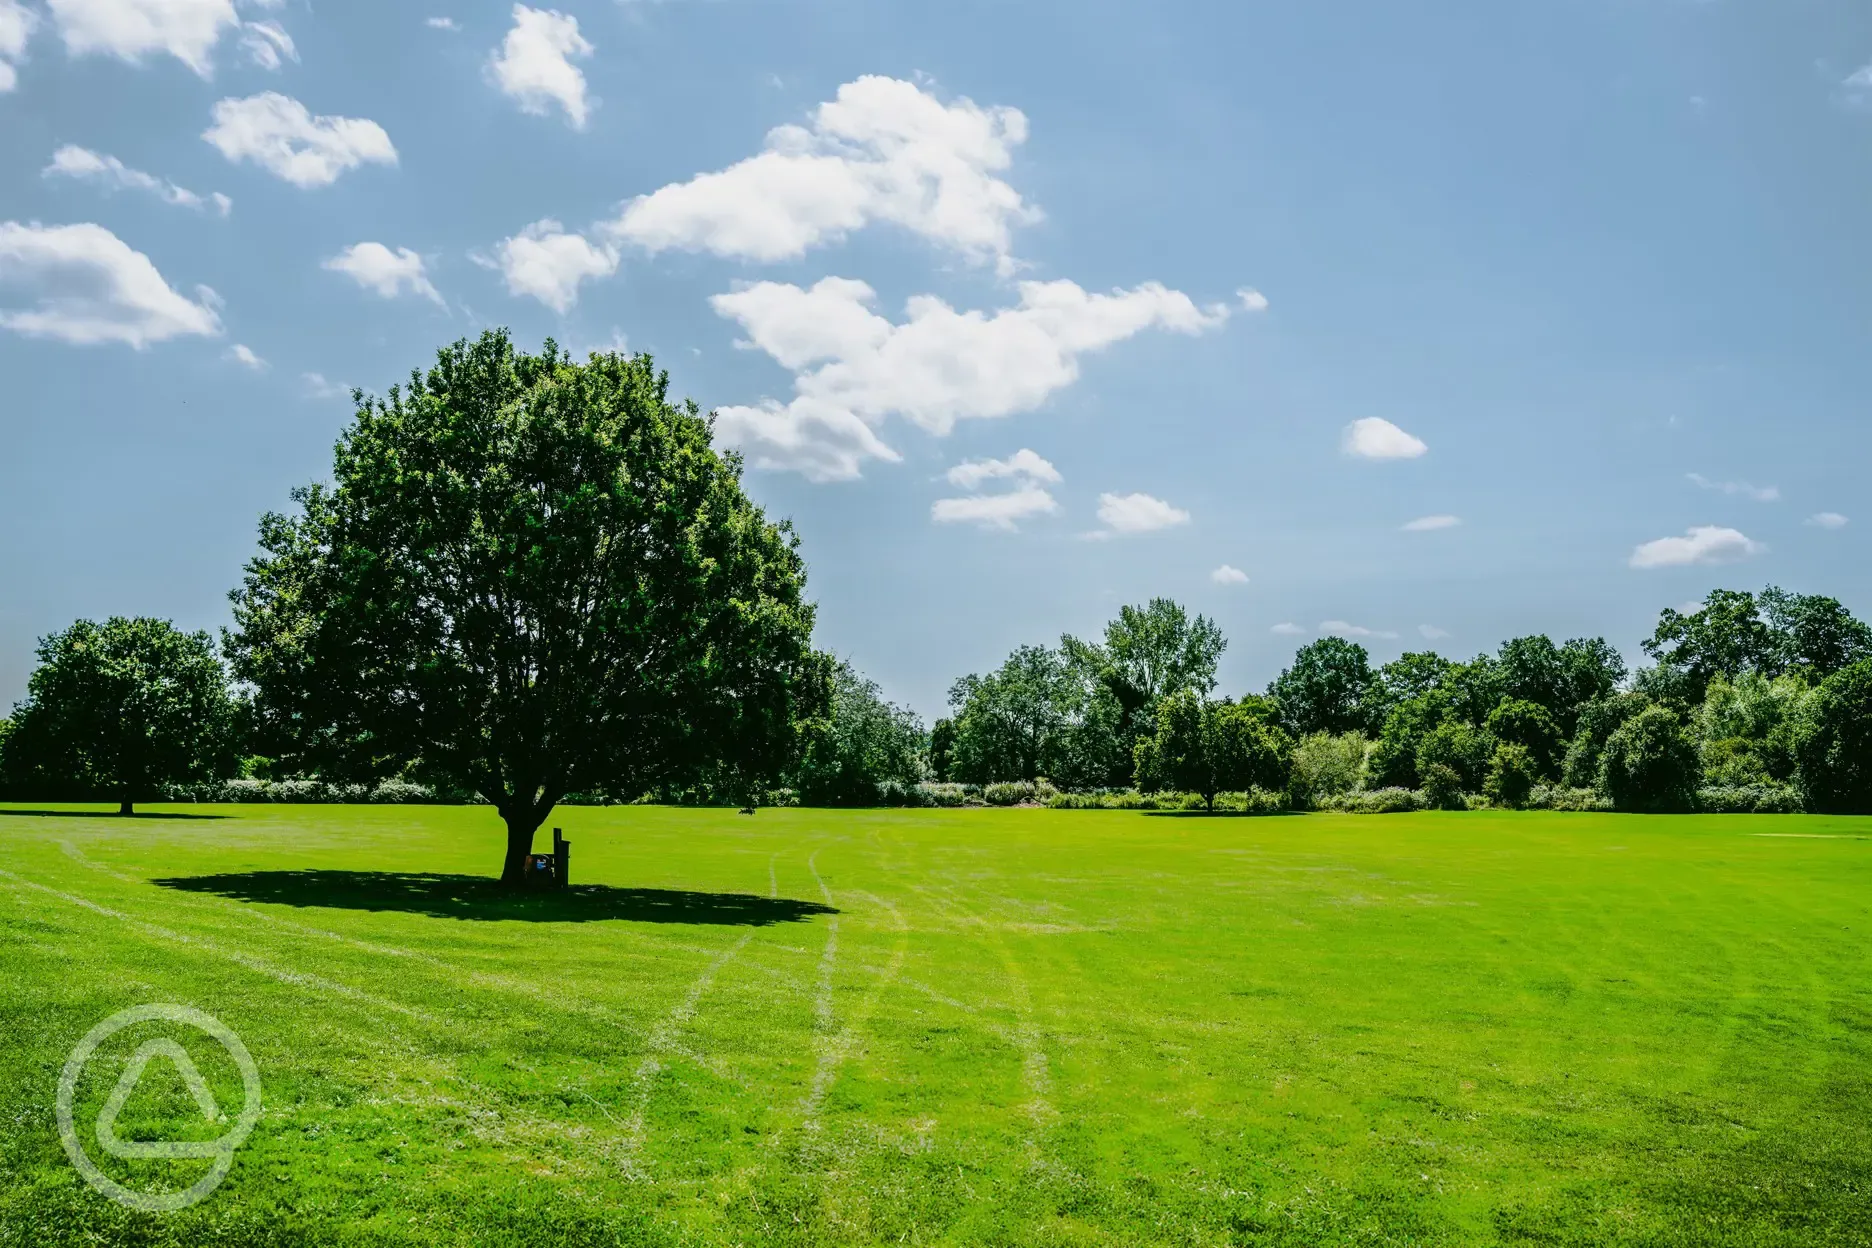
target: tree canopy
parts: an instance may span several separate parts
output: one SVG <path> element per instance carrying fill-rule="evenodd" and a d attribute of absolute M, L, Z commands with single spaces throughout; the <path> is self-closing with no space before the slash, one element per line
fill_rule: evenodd
<path fill-rule="evenodd" d="M 434 367 L 378 399 L 359 394 L 356 416 L 336 447 L 333 484 L 296 491 L 297 515 L 262 518 L 259 555 L 232 596 L 237 626 L 228 644 L 238 676 L 255 687 L 257 714 L 276 751 L 324 774 L 379 775 L 410 767 L 488 799 L 509 828 L 503 879 L 516 882 L 535 831 L 565 794 L 586 789 L 633 795 L 710 764 L 755 787 L 797 756 L 801 725 L 824 711 L 829 695 L 830 661 L 810 647 L 813 609 L 804 596 L 805 570 L 789 525 L 771 523 L 741 490 L 739 458 L 713 449 L 711 424 L 693 404 L 675 405 L 650 357 L 597 354 L 577 364 L 549 341 L 539 356 L 519 352 L 503 330 L 441 349 Z"/>
<path fill-rule="evenodd" d="M 1339 637 L 1325 637 L 1298 650 L 1292 666 L 1283 670 L 1268 687 L 1268 694 L 1278 702 L 1286 728 L 1297 737 L 1320 732 L 1334 734 L 1367 727 L 1370 715 L 1368 697 L 1374 678 L 1365 647 Z"/>

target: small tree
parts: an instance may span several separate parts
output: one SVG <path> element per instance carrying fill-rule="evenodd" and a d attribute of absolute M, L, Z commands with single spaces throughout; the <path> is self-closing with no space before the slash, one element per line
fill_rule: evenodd
<path fill-rule="evenodd" d="M 1493 805 L 1509 809 L 1524 807 L 1540 775 L 1531 751 L 1523 744 L 1505 743 L 1497 746 L 1484 781 L 1483 792 Z"/>
<path fill-rule="evenodd" d="M 1480 791 L 1496 742 L 1486 730 L 1459 720 L 1446 720 L 1425 735 L 1417 751 L 1416 764 L 1419 775 L 1427 775 L 1430 768 L 1438 765 L 1447 766 L 1456 773 L 1464 790 L 1469 792 Z"/>
<path fill-rule="evenodd" d="M 772 524 L 741 490 L 739 458 L 713 449 L 711 423 L 692 403 L 677 407 L 649 356 L 596 355 L 576 364 L 550 341 L 538 357 L 519 352 L 502 330 L 440 350 L 435 367 L 379 400 L 363 396 L 336 449 L 333 487 L 297 491 L 300 514 L 262 518 L 260 555 L 233 596 L 237 629 L 228 642 L 238 676 L 256 686 L 258 716 L 272 748 L 294 765 L 359 778 L 417 765 L 424 774 L 488 798 L 507 825 L 502 881 L 518 884 L 536 830 L 567 793 L 596 790 L 633 796 L 707 772 L 753 795 L 797 756 L 801 727 L 826 707 L 830 662 L 809 644 L 814 610 L 804 597 L 805 569 L 789 526 Z"/>
<path fill-rule="evenodd" d="M 948 700 L 955 711 L 952 777 L 979 785 L 999 781 L 1033 781 L 1046 773 L 1065 738 L 1077 692 L 1061 652 L 1040 646 L 1018 647 L 998 670 L 986 676 L 968 675 L 953 683 Z"/>
<path fill-rule="evenodd" d="M 1680 717 L 1668 707 L 1652 704 L 1634 715 L 1610 734 L 1601 757 L 1597 788 L 1620 810 L 1653 812 L 1684 811 L 1693 808 L 1699 775 L 1697 754 Z"/>
<path fill-rule="evenodd" d="M 228 694 L 225 673 L 207 633 L 182 633 L 166 620 L 114 617 L 101 624 L 83 620 L 40 641 L 26 701 L 17 706 L 5 753 L 11 787 L 18 792 L 60 796 L 114 795 L 123 814 L 133 814 L 136 801 L 154 799 L 163 784 L 198 783 L 231 776 L 236 770 L 235 707 Z"/>
<path fill-rule="evenodd" d="M 1268 694 L 1279 703 L 1285 727 L 1297 736 L 1322 731 L 1337 734 L 1366 728 L 1373 712 L 1368 700 L 1375 678 L 1364 647 L 1339 637 L 1327 637 L 1299 649 L 1291 667 L 1284 669 L 1268 687 Z"/>
<path fill-rule="evenodd" d="M 1799 782 L 1807 809 L 1823 813 L 1872 814 L 1872 658 L 1855 663 L 1827 678 L 1807 700 L 1796 729 L 1794 751 L 1798 764 Z"/>
<path fill-rule="evenodd" d="M 1173 790 L 1199 793 L 1211 812 L 1218 793 L 1258 788 L 1285 790 L 1291 767 L 1292 739 L 1271 721 L 1272 707 L 1257 700 L 1210 702 L 1188 688 L 1160 701 L 1155 732 L 1141 740 L 1135 750 L 1139 787 L 1147 792 Z"/>
<path fill-rule="evenodd" d="M 1429 805 L 1438 810 L 1462 810 L 1467 808 L 1462 778 L 1454 768 L 1444 763 L 1434 763 L 1426 767 L 1423 774 L 1422 791 Z"/>
<path fill-rule="evenodd" d="M 847 661 L 835 668 L 830 714 L 807 729 L 807 741 L 795 780 L 802 802 L 811 805 L 867 805 L 877 801 L 884 786 L 910 787 L 922 779 L 925 767 L 922 724 L 914 712 L 885 701 L 878 685 L 860 675 Z"/>
<path fill-rule="evenodd" d="M 1528 762 L 1541 778 L 1549 778 L 1556 774 L 1560 760 L 1561 736 L 1553 719 L 1543 707 L 1529 700 L 1518 699 L 1503 702 L 1490 713 L 1487 722 L 1489 733 L 1500 743 L 1517 745 L 1523 748 Z"/>

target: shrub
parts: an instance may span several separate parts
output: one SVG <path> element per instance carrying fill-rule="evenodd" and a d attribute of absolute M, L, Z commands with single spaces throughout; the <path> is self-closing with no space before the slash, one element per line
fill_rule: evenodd
<path fill-rule="evenodd" d="M 1490 764 L 1483 791 L 1491 804 L 1508 809 L 1523 808 L 1539 778 L 1535 757 L 1527 746 L 1519 744 L 1501 744 L 1496 750 Z"/>
<path fill-rule="evenodd" d="M 1440 724 L 1425 736 L 1418 750 L 1416 761 L 1418 774 L 1427 785 L 1431 767 L 1443 766 L 1453 770 L 1459 778 L 1459 790 L 1480 790 L 1495 744 L 1493 738 L 1484 730 L 1462 721 L 1449 720 Z"/>
<path fill-rule="evenodd" d="M 944 808 L 983 805 L 979 786 L 949 782 L 923 782 L 915 786 L 917 805 Z"/>
<path fill-rule="evenodd" d="M 1394 787 L 1374 790 L 1344 794 L 1329 798 L 1321 804 L 1321 809 L 1356 814 L 1376 814 L 1420 811 L 1431 808 L 1423 793 L 1416 790 Z"/>
<path fill-rule="evenodd" d="M 1531 701 L 1521 699 L 1502 702 L 1488 716 L 1487 729 L 1499 743 L 1520 747 L 1525 755 L 1524 768 L 1537 777 L 1552 776 L 1556 771 L 1560 760 L 1561 746 L 1559 731 L 1548 712 L 1541 706 Z M 1492 776 L 1501 757 L 1499 748 L 1489 761 L 1488 774 Z"/>
<path fill-rule="evenodd" d="M 1818 813 L 1872 813 L 1872 658 L 1843 669 L 1828 677 L 1805 703 L 1794 736 L 1794 752 L 1798 768 L 1798 782 L 1807 808 Z"/>
<path fill-rule="evenodd" d="M 1601 758 L 1598 786 L 1618 810 L 1649 812 L 1686 811 L 1693 808 L 1699 772 L 1697 753 L 1685 732 L 1681 718 L 1665 705 L 1653 704 L 1632 717 L 1610 734 Z"/>
<path fill-rule="evenodd" d="M 1707 786 L 1698 790 L 1696 797 L 1697 810 L 1709 813 L 1750 813 L 1773 814 L 1800 813 L 1803 809 L 1801 794 L 1794 786 L 1768 783 L 1736 786 Z"/>
<path fill-rule="evenodd" d="M 1528 809 L 1580 812 L 1603 812 L 1612 810 L 1610 801 L 1592 788 L 1557 785 L 1538 785 L 1529 793 L 1526 803 Z"/>
<path fill-rule="evenodd" d="M 981 789 L 981 797 L 988 805 L 1006 807 L 1034 801 L 1036 796 L 1036 784 L 1025 781 L 991 783 Z"/>
<path fill-rule="evenodd" d="M 1440 763 L 1435 763 L 1423 769 L 1423 786 L 1421 791 L 1425 804 L 1432 808 L 1444 810 L 1462 810 L 1467 808 L 1461 777 L 1453 767 Z"/>
<path fill-rule="evenodd" d="M 1318 731 L 1302 738 L 1294 749 L 1292 791 L 1302 800 L 1312 802 L 1324 797 L 1347 793 L 1357 788 L 1361 780 L 1370 743 L 1363 734 L 1356 732 L 1334 735 Z"/>

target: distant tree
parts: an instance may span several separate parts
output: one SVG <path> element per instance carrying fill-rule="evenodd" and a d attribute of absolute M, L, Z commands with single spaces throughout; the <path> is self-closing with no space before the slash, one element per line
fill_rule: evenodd
<path fill-rule="evenodd" d="M 1378 669 L 1366 695 L 1365 712 L 1369 730 L 1375 733 L 1381 730 L 1391 711 L 1403 703 L 1443 687 L 1455 664 L 1434 652 L 1425 651 L 1406 653 Z"/>
<path fill-rule="evenodd" d="M 1578 728 L 1566 751 L 1561 769 L 1562 782 L 1573 788 L 1589 788 L 1597 784 L 1601 759 L 1606 743 L 1617 728 L 1652 703 L 1651 699 L 1639 692 L 1625 692 L 1591 703 L 1582 711 Z"/>
<path fill-rule="evenodd" d="M 1097 705 L 1095 685 L 1107 691 L 1117 709 L 1110 740 L 1088 737 L 1081 741 L 1082 753 L 1112 755 L 1116 760 L 1114 781 L 1123 783 L 1136 738 L 1154 730 L 1156 706 L 1167 695 L 1189 688 L 1206 697 L 1215 687 L 1217 664 L 1227 644 L 1217 624 L 1200 614 L 1192 618 L 1183 606 L 1167 598 L 1154 598 L 1143 606 L 1122 606 L 1117 617 L 1106 625 L 1101 642 L 1089 643 L 1067 635 L 1061 638 L 1061 650 L 1068 665 L 1088 684 L 1078 700 L 1075 717 L 1097 728 L 1113 718 L 1110 710 Z"/>
<path fill-rule="evenodd" d="M 1060 652 L 1047 647 L 1023 646 L 1016 649 L 998 670 L 986 676 L 969 675 L 953 683 L 948 699 L 954 712 L 953 775 L 966 782 L 985 783 L 1007 780 L 1035 781 L 1061 748 L 1075 697 L 1072 677 Z"/>
<path fill-rule="evenodd" d="M 237 628 L 228 645 L 239 677 L 255 686 L 261 723 L 280 754 L 320 774 L 366 776 L 419 766 L 427 777 L 486 797 L 507 824 L 503 882 L 519 883 L 535 831 L 563 796 L 588 789 L 635 795 L 707 769 L 753 791 L 783 772 L 800 750 L 801 727 L 826 709 L 830 663 L 809 644 L 814 610 L 804 597 L 805 568 L 789 526 L 772 524 L 741 490 L 739 457 L 713 449 L 711 423 L 692 403 L 677 407 L 649 357 L 596 354 L 577 364 L 550 342 L 538 357 L 519 352 L 502 330 L 440 350 L 434 368 L 378 400 L 358 393 L 356 416 L 336 447 L 333 487 L 298 490 L 299 515 L 262 518 L 261 551 L 233 596 Z"/>
<path fill-rule="evenodd" d="M 846 660 L 834 668 L 830 712 L 807 729 L 805 747 L 794 779 L 802 801 L 809 805 L 867 805 L 877 802 L 885 786 L 908 788 L 922 780 L 925 772 L 924 735 L 920 719 L 911 710 L 886 702 L 878 685 L 862 676 Z"/>
<path fill-rule="evenodd" d="M 1731 680 L 1719 677 L 1712 681 L 1692 721 L 1706 784 L 1740 785 L 1791 781 L 1795 774 L 1794 740 L 1801 709 L 1813 692 L 1800 674 L 1787 674 L 1772 679 L 1751 671 Z"/>
<path fill-rule="evenodd" d="M 1426 768 L 1422 777 L 1422 791 L 1431 808 L 1442 810 L 1467 810 L 1464 780 L 1453 767 L 1443 763 L 1433 763 Z"/>
<path fill-rule="evenodd" d="M 1770 674 L 1797 673 L 1813 683 L 1872 656 L 1872 627 L 1852 616 L 1836 599 L 1819 595 L 1798 595 L 1770 585 L 1759 596 L 1759 603 L 1772 641 Z"/>
<path fill-rule="evenodd" d="M 1534 786 L 1542 777 L 1534 756 L 1526 745 L 1505 742 L 1497 747 L 1490 761 L 1482 789 L 1491 804 L 1508 809 L 1519 809 L 1525 806 Z"/>
<path fill-rule="evenodd" d="M 1872 814 L 1872 659 L 1865 659 L 1836 672 L 1821 683 L 1804 705 L 1794 738 L 1799 780 L 1806 808 L 1819 813 Z"/>
<path fill-rule="evenodd" d="M 1363 780 L 1365 763 L 1372 744 L 1362 733 L 1349 733 L 1336 736 L 1316 732 L 1300 740 L 1293 751 L 1293 790 L 1303 803 L 1314 803 L 1322 798 L 1340 795 L 1357 789 Z"/>
<path fill-rule="evenodd" d="M 945 717 L 936 720 L 930 732 L 929 749 L 929 764 L 932 779 L 942 783 L 951 780 L 955 739 L 955 724 L 952 719 Z"/>
<path fill-rule="evenodd" d="M 1486 726 L 1490 734 L 1500 743 L 1520 746 L 1526 753 L 1528 762 L 1539 778 L 1550 779 L 1557 775 L 1561 759 L 1562 737 L 1553 719 L 1545 708 L 1531 700 L 1515 699 L 1502 702 L 1489 715 Z"/>
<path fill-rule="evenodd" d="M 1458 775 L 1465 792 L 1481 791 L 1488 764 L 1497 744 L 1487 730 L 1461 720 L 1447 719 L 1424 736 L 1416 754 L 1416 771 L 1422 777 L 1434 766 L 1447 766 Z"/>
<path fill-rule="evenodd" d="M 1170 790 L 1199 793 L 1212 812 L 1218 793 L 1261 788 L 1284 791 L 1288 782 L 1292 741 L 1274 721 L 1273 708 L 1254 700 L 1241 703 L 1209 701 L 1192 689 L 1183 689 L 1159 701 L 1156 731 L 1138 742 L 1136 764 L 1140 788 L 1147 792 Z"/>
<path fill-rule="evenodd" d="M 1501 698 L 1531 702 L 1546 711 L 1563 740 L 1576 731 L 1579 713 L 1585 706 L 1614 692 L 1626 676 L 1626 665 L 1616 649 L 1602 638 L 1572 639 L 1557 647 L 1546 635 L 1533 635 L 1510 640 L 1500 647 L 1495 666 Z"/>
<path fill-rule="evenodd" d="M 1692 810 L 1699 777 L 1698 757 L 1679 715 L 1668 707 L 1652 704 L 1628 719 L 1609 735 L 1600 760 L 1598 787 L 1620 811 L 1666 812 Z"/>
<path fill-rule="evenodd" d="M 1771 632 L 1759 617 L 1754 596 L 1744 591 L 1713 590 L 1697 610 L 1685 614 L 1669 607 L 1662 611 L 1653 636 L 1641 644 L 1644 651 L 1661 665 L 1685 670 L 1693 684 L 1692 701 L 1700 701 L 1703 688 L 1718 675 L 1732 678 L 1747 670 L 1761 670 L 1771 662 L 1775 647 Z"/>
<path fill-rule="evenodd" d="M 1419 787 L 1422 779 L 1417 768 L 1418 753 L 1426 737 L 1441 725 L 1456 718 L 1453 695 L 1449 689 L 1438 686 L 1395 705 L 1388 715 L 1366 760 L 1366 787 Z"/>
<path fill-rule="evenodd" d="M 1267 693 L 1279 703 L 1285 727 L 1296 737 L 1318 732 L 1337 734 L 1365 729 L 1369 713 L 1367 701 L 1374 679 L 1367 651 L 1358 644 L 1336 637 L 1325 637 L 1298 650 L 1293 663 L 1270 684 Z"/>
<path fill-rule="evenodd" d="M 236 710 L 208 633 L 183 633 L 165 620 L 114 617 L 100 624 L 85 619 L 40 641 L 26 701 L 16 706 L 4 754 L 11 789 L 23 795 L 82 797 L 105 792 L 117 798 L 122 814 L 133 814 L 135 802 L 155 799 L 164 784 L 196 783 L 231 777 L 237 770 Z"/>

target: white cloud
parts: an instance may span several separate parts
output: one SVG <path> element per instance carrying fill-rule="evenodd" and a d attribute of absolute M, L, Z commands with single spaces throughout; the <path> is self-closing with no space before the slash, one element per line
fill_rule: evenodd
<path fill-rule="evenodd" d="M 433 29 L 453 32 L 460 31 L 461 27 L 455 19 L 445 16 L 426 18 L 426 25 Z"/>
<path fill-rule="evenodd" d="M 17 85 L 16 65 L 24 59 L 26 47 L 39 21 L 37 14 L 16 0 L 0 0 L 0 95 L 14 90 Z"/>
<path fill-rule="evenodd" d="M 1037 482 L 1059 484 L 1063 479 L 1053 464 L 1029 449 L 1023 448 L 1005 460 L 990 459 L 961 462 L 946 472 L 946 481 L 962 489 L 974 490 L 987 481 L 1008 478 Z"/>
<path fill-rule="evenodd" d="M 1432 514 L 1413 519 L 1400 527 L 1407 532 L 1418 532 L 1433 531 L 1457 527 L 1462 523 L 1459 517 L 1446 514 Z"/>
<path fill-rule="evenodd" d="M 1269 306 L 1269 302 L 1265 295 L 1253 288 L 1243 287 L 1236 292 L 1241 305 L 1244 310 L 1251 312 L 1259 312 L 1267 310 Z"/>
<path fill-rule="evenodd" d="M 491 57 L 486 68 L 490 80 L 506 95 L 516 101 L 523 112 L 545 116 L 554 103 L 560 105 L 573 129 L 582 129 L 588 120 L 590 105 L 584 75 L 570 60 L 588 58 L 596 49 L 580 35 L 577 19 L 553 10 L 539 10 L 517 3 L 512 10 L 514 25 L 507 34 L 500 50 Z"/>
<path fill-rule="evenodd" d="M 1684 536 L 1659 538 L 1636 547 L 1629 560 L 1630 566 L 1637 569 L 1718 564 L 1733 562 L 1762 552 L 1766 547 L 1732 528 L 1706 525 L 1691 527 Z"/>
<path fill-rule="evenodd" d="M 1845 527 L 1848 523 L 1848 516 L 1835 512 L 1820 512 L 1808 517 L 1805 523 L 1811 526 L 1832 530 L 1836 530 Z"/>
<path fill-rule="evenodd" d="M 299 58 L 292 38 L 279 23 L 272 21 L 243 23 L 240 46 L 252 63 L 264 69 L 278 70 L 284 61 L 297 62 Z"/>
<path fill-rule="evenodd" d="M 1780 499 L 1780 492 L 1776 486 L 1757 486 L 1741 481 L 1714 481 L 1696 472 L 1686 473 L 1686 478 L 1701 488 L 1719 492 L 1731 496 L 1745 497 L 1758 502 L 1772 502 Z"/>
<path fill-rule="evenodd" d="M 1433 641 L 1447 638 L 1451 636 L 1449 631 L 1438 626 L 1427 624 L 1422 624 L 1418 626 L 1418 633 L 1427 640 Z"/>
<path fill-rule="evenodd" d="M 212 204 L 223 217 L 231 210 L 231 200 L 219 193 L 204 197 L 153 175 L 128 167 L 115 157 L 67 144 L 56 151 L 51 162 L 41 173 L 46 177 L 63 176 L 96 182 L 110 190 L 131 189 L 153 194 L 166 203 L 204 211 Z"/>
<path fill-rule="evenodd" d="M 802 397 L 783 407 L 769 400 L 758 406 L 729 406 L 716 410 L 716 432 L 721 443 L 740 448 L 756 468 L 797 471 L 816 483 L 858 478 L 862 464 L 873 458 L 897 463 L 901 455 L 883 443 L 867 424 L 849 410 Z"/>
<path fill-rule="evenodd" d="M 407 248 L 399 248 L 395 253 L 381 243 L 369 241 L 358 243 L 321 263 L 324 269 L 348 275 L 362 287 L 387 300 L 405 292 L 428 298 L 439 305 L 446 306 L 446 302 L 427 277 L 422 256 Z"/>
<path fill-rule="evenodd" d="M 151 53 L 166 53 L 183 62 L 199 76 L 207 79 L 212 73 L 210 54 L 225 30 L 241 25 L 232 0 L 48 0 L 48 8 L 70 55 L 100 53 L 136 64 Z"/>
<path fill-rule="evenodd" d="M 330 381 L 319 372 L 306 372 L 301 375 L 301 381 L 307 396 L 314 399 L 326 400 L 350 396 L 352 387 Z"/>
<path fill-rule="evenodd" d="M 246 345 L 235 343 L 224 353 L 226 358 L 257 372 L 265 371 L 269 364 Z"/>
<path fill-rule="evenodd" d="M 270 90 L 244 99 L 223 98 L 213 107 L 213 125 L 202 136 L 232 162 L 249 160 L 295 186 L 309 188 L 329 185 L 346 171 L 366 163 L 397 164 L 397 152 L 383 128 L 371 120 L 330 116 L 313 116 L 301 102 Z"/>
<path fill-rule="evenodd" d="M 932 506 L 932 519 L 939 523 L 974 522 L 986 527 L 1013 531 L 1019 520 L 1035 515 L 1056 513 L 1059 509 L 1057 501 L 1044 485 L 1061 483 L 1063 477 L 1050 462 L 1026 447 L 1004 460 L 990 459 L 961 462 L 946 473 L 948 483 L 975 492 L 966 497 L 939 499 Z M 978 492 L 984 483 L 1000 480 L 1013 480 L 1013 488 L 999 494 L 985 494 Z"/>
<path fill-rule="evenodd" d="M 1375 417 L 1366 417 L 1353 422 L 1346 427 L 1341 446 L 1346 454 L 1369 459 L 1407 459 L 1422 456 L 1428 449 L 1425 443 L 1387 420 Z"/>
<path fill-rule="evenodd" d="M 1270 632 L 1282 636 L 1297 636 L 1304 635 L 1306 630 L 1293 622 L 1282 622 L 1274 625 L 1270 628 Z"/>
<path fill-rule="evenodd" d="M 616 271 L 621 258 L 615 247 L 596 245 L 582 235 L 565 232 L 558 220 L 544 219 L 527 226 L 520 233 L 497 244 L 492 258 L 475 257 L 478 262 L 502 272 L 509 294 L 532 296 L 563 316 L 576 303 L 579 284 L 587 278 L 607 277 Z"/>
<path fill-rule="evenodd" d="M 1872 104 L 1872 62 L 1855 71 L 1841 82 L 1840 93 L 1847 103 L 1860 106 Z"/>
<path fill-rule="evenodd" d="M 833 410 L 844 413 L 837 426 L 849 431 L 852 420 L 874 429 L 895 414 L 933 434 L 946 435 L 958 420 L 994 418 L 1032 410 L 1079 377 L 1078 356 L 1106 348 L 1153 326 L 1193 334 L 1222 325 L 1230 313 L 1224 305 L 1201 309 L 1185 295 L 1154 282 L 1108 294 L 1091 294 L 1069 281 L 1019 283 L 1020 305 L 989 313 L 956 310 L 937 297 L 923 294 L 907 301 L 907 321 L 895 324 L 870 309 L 875 293 L 862 281 L 828 276 L 809 289 L 763 281 L 710 300 L 718 313 L 739 323 L 754 346 L 795 372 L 796 397 L 785 407 L 767 402 L 768 427 L 779 429 L 783 413 L 799 407 L 803 417 L 786 431 L 790 440 L 802 436 L 808 416 L 821 429 Z M 850 451 L 863 442 L 847 438 L 840 443 Z"/>
<path fill-rule="evenodd" d="M 1320 623 L 1320 632 L 1327 634 L 1350 638 L 1395 639 L 1400 635 L 1393 631 L 1377 630 L 1340 620 L 1327 620 Z"/>
<path fill-rule="evenodd" d="M 833 243 L 873 222 L 893 223 L 975 260 L 994 260 L 1004 274 L 1016 267 L 1010 255 L 1012 226 L 1038 220 L 1041 214 L 1000 177 L 1027 136 L 1027 118 L 1013 107 L 979 107 L 965 97 L 947 105 L 912 82 L 867 75 L 840 87 L 834 100 L 817 106 L 807 126 L 783 125 L 768 133 L 764 151 L 718 172 L 705 173 L 632 200 L 609 228 L 618 237 L 654 253 L 673 248 L 763 262 L 797 258 L 813 247 Z"/>
<path fill-rule="evenodd" d="M 194 302 L 172 289 L 146 255 L 134 250 L 107 229 L 95 224 L 48 226 L 0 221 L 0 287 L 23 287 L 35 297 L 32 307 L 0 310 L 0 326 L 26 335 L 48 337 L 79 345 L 116 342 L 139 348 L 181 335 L 218 336 L 222 331 L 214 293 L 201 286 Z"/>
<path fill-rule="evenodd" d="M 932 519 L 938 523 L 976 523 L 985 528 L 1014 530 L 1018 521 L 1035 515 L 1056 513 L 1060 507 L 1050 492 L 1040 486 L 1026 485 L 1005 493 L 939 499 L 932 506 Z"/>
<path fill-rule="evenodd" d="M 1219 566 L 1210 573 L 1209 579 L 1215 584 L 1248 584 L 1250 579 L 1245 572 L 1226 563 Z"/>
<path fill-rule="evenodd" d="M 1165 501 L 1143 493 L 1120 495 L 1107 492 L 1100 495 L 1100 505 L 1097 512 L 1098 518 L 1108 527 L 1085 534 L 1089 538 L 1102 539 L 1115 535 L 1128 535 L 1152 532 L 1182 525 L 1191 521 L 1190 513 Z"/>

